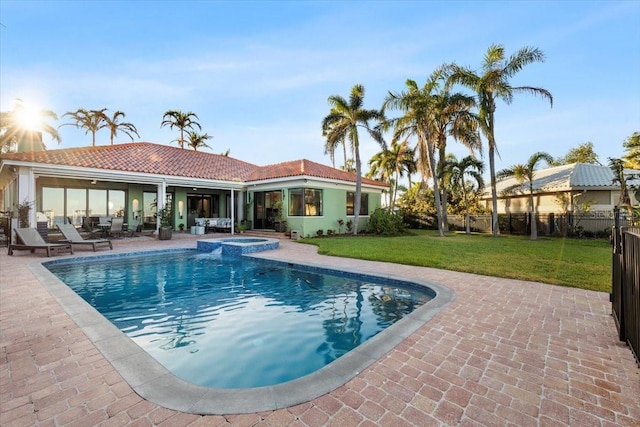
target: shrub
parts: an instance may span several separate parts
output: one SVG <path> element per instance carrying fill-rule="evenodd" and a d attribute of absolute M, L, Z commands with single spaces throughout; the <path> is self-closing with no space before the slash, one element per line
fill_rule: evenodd
<path fill-rule="evenodd" d="M 323 229 L 320 229 L 316 231 L 316 233 L 318 237 L 322 237 L 324 233 Z"/>
<path fill-rule="evenodd" d="M 402 216 L 386 210 L 378 208 L 370 216 L 367 228 L 368 233 L 382 235 L 395 235 L 404 233 L 406 229 L 406 225 L 404 224 Z"/>

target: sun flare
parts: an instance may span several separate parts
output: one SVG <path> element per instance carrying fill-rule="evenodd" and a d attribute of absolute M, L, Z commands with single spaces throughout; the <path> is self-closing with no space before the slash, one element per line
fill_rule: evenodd
<path fill-rule="evenodd" d="M 26 130 L 33 131 L 41 131 L 45 117 L 41 109 L 29 104 L 19 103 L 14 110 L 15 118 L 20 127 Z"/>

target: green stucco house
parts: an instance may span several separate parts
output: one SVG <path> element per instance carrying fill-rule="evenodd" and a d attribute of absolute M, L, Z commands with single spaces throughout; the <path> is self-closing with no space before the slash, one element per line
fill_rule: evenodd
<path fill-rule="evenodd" d="M 339 230 L 339 220 L 343 220 L 342 232 L 346 232 L 346 224 L 353 221 L 356 174 L 303 159 L 264 166 L 259 166 L 226 156 L 143 142 L 112 145 L 0 154 L 0 184 L 3 211 L 13 211 L 18 204 L 31 201 L 35 208 L 30 211 L 30 226 L 46 221 L 50 230 L 58 223 L 70 223 L 80 227 L 101 217 L 123 217 L 128 224 L 147 229 L 157 229 L 156 213 L 167 201 L 171 203 L 173 228 L 178 229 L 182 223 L 186 231 L 208 219 L 207 225 L 234 233 L 238 227 L 257 230 L 286 230 L 302 237 L 316 235 L 317 231 Z M 362 178 L 362 204 L 358 229 L 366 227 L 368 215 L 381 206 L 383 193 L 389 190 L 387 185 L 374 180 Z"/>

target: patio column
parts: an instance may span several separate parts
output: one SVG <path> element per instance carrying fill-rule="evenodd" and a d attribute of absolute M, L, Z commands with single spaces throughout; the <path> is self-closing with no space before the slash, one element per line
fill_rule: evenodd
<path fill-rule="evenodd" d="M 166 181 L 163 180 L 162 183 L 158 184 L 157 189 L 157 205 L 156 203 L 157 212 L 165 207 L 166 199 Z M 159 233 L 160 223 L 156 215 L 156 234 Z"/>
<path fill-rule="evenodd" d="M 35 227 L 36 223 L 36 178 L 31 167 L 19 167 L 17 173 L 17 197 L 16 204 L 21 204 L 26 201 L 31 202 L 32 204 L 29 214 L 29 227 Z"/>
<path fill-rule="evenodd" d="M 235 202 L 235 195 L 233 187 L 231 190 L 231 198 L 230 196 L 231 204 L 231 231 L 230 231 L 233 236 L 234 233 L 234 228 L 235 216 L 234 212 Z"/>

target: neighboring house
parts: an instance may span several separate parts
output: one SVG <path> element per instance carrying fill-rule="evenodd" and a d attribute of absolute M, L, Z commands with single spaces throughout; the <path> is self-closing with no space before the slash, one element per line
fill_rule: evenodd
<path fill-rule="evenodd" d="M 589 213 L 595 216 L 603 216 L 610 217 L 613 209 L 617 204 L 620 193 L 620 183 L 613 183 L 614 175 L 610 167 L 591 164 L 575 163 L 536 171 L 533 179 L 534 201 L 537 212 L 542 214 L 549 213 L 561 214 L 568 213 Z M 513 177 L 497 183 L 498 203 L 498 213 L 524 213 L 529 211 L 529 182 L 525 183 L 507 195 L 503 190 L 518 183 Z M 624 174 L 630 178 L 627 182 L 631 204 L 635 206 L 640 203 L 640 170 L 627 169 Z M 487 208 L 491 210 L 491 192 L 490 187 L 486 186 L 481 197 Z"/>
<path fill-rule="evenodd" d="M 116 145 L 0 154 L 0 188 L 3 194 L 3 211 L 13 211 L 17 205 L 26 201 L 34 202 L 29 223 L 34 227 L 37 218 L 47 220 L 51 229 L 58 222 L 70 222 L 79 227 L 89 218 L 104 216 L 123 216 L 129 224 L 143 223 L 146 228 L 157 228 L 155 216 L 157 207 L 163 207 L 167 196 L 172 202 L 174 228 L 194 226 L 196 218 L 230 218 L 234 226 L 242 221 L 252 229 L 273 229 L 277 221 L 285 220 L 288 230 L 297 230 L 300 236 L 315 235 L 318 230 L 338 230 L 338 220 L 348 221 L 353 219 L 355 174 L 316 163 L 305 159 L 266 166 L 258 166 L 226 156 L 143 142 Z M 359 229 L 365 228 L 370 213 L 381 206 L 381 199 L 388 186 L 378 181 L 362 178 L 362 204 Z"/>

